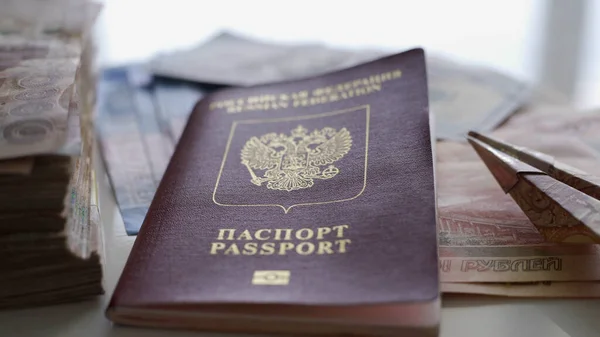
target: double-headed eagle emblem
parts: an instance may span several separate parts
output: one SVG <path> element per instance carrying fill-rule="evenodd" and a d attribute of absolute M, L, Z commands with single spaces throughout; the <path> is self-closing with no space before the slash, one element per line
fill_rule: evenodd
<path fill-rule="evenodd" d="M 313 187 L 315 178 L 324 180 L 332 178 L 339 173 L 339 169 L 332 164 L 348 153 L 352 145 L 352 140 L 349 132 L 345 127 L 338 131 L 330 127 L 326 127 L 320 130 L 315 130 L 309 134 L 307 129 L 300 125 L 291 131 L 291 135 L 286 135 L 282 133 L 270 133 L 257 137 L 253 137 L 248 140 L 241 151 L 241 163 L 246 166 L 251 176 L 251 182 L 259 187 L 266 182 L 266 187 L 275 190 L 292 191 Z M 264 171 L 263 177 L 259 177 L 254 170 Z M 329 165 L 322 171 L 321 166 Z"/>

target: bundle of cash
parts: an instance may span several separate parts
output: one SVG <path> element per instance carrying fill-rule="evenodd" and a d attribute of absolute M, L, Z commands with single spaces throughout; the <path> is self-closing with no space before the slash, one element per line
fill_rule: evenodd
<path fill-rule="evenodd" d="M 54 0 L 42 1 L 3 1 L 0 17 L 0 266 L 0 309 L 48 304 L 78 300 L 103 293 L 100 246 L 99 215 L 95 194 L 95 181 L 92 168 L 94 90 L 93 71 L 93 49 L 88 30 L 101 6 L 85 1 Z"/>

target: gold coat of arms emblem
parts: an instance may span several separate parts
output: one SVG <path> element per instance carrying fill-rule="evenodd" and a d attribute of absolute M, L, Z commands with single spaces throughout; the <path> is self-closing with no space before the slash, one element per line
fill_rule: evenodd
<path fill-rule="evenodd" d="M 272 190 L 291 191 L 309 188 L 315 184 L 315 180 L 323 180 L 330 179 L 339 174 L 340 170 L 333 164 L 345 156 L 352 147 L 352 138 L 346 127 L 339 130 L 329 127 L 315 130 L 311 132 L 299 124 L 289 135 L 281 133 L 270 133 L 257 137 L 250 138 L 245 144 L 241 152 L 241 163 L 248 169 L 251 178 L 250 182 L 258 186 L 265 186 Z"/>

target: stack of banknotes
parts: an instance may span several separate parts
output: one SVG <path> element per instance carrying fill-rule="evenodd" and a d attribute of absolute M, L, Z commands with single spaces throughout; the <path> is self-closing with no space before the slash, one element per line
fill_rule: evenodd
<path fill-rule="evenodd" d="M 600 297 L 600 239 L 584 226 L 537 229 L 510 196 L 503 191 L 465 138 L 469 130 L 474 130 L 551 155 L 575 168 L 600 176 L 600 111 L 576 111 L 563 96 L 546 88 L 535 87 L 494 70 L 452 60 L 428 53 L 428 77 L 430 107 L 435 117 L 437 188 L 438 192 L 440 276 L 444 293 L 473 294 L 519 297 Z M 226 31 L 193 48 L 159 55 L 148 64 L 106 70 L 100 80 L 98 126 L 102 152 L 128 234 L 136 235 L 189 114 L 197 100 L 205 94 L 222 86 L 241 86 L 300 78 L 346 67 L 386 55 L 384 51 L 362 50 L 339 50 L 320 45 L 275 45 Z M 546 205 L 538 205 L 541 215 Z"/>
<path fill-rule="evenodd" d="M 89 37 L 89 30 L 100 8 L 97 4 L 84 1 L 51 0 L 47 1 L 8 0 L 3 2 L 0 19 L 0 309 L 42 305 L 79 300 L 103 293 L 100 246 L 99 217 L 92 164 L 92 148 L 94 139 L 93 114 L 95 95 L 92 41 Z"/>

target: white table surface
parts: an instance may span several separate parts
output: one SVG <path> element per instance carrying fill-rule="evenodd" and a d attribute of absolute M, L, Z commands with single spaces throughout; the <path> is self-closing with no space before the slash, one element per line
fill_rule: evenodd
<path fill-rule="evenodd" d="M 525 0 L 489 2 L 463 0 L 445 1 L 397 1 L 399 7 L 394 10 L 381 10 L 389 2 L 370 0 L 370 6 L 339 6 L 339 2 L 302 2 L 303 6 L 295 8 L 297 15 L 270 15 L 268 8 L 278 9 L 279 2 L 263 1 L 212 1 L 206 6 L 193 1 L 103 0 L 108 5 L 100 21 L 104 38 L 100 46 L 101 64 L 119 64 L 143 59 L 149 54 L 166 49 L 187 46 L 212 34 L 219 28 L 246 31 L 257 37 L 268 37 L 280 41 L 318 41 L 346 47 L 379 46 L 398 48 L 419 44 L 431 49 L 445 51 L 450 55 L 487 64 L 529 80 L 544 81 L 545 75 L 534 70 L 540 56 L 536 50 L 541 48 L 528 20 L 543 26 L 538 17 L 547 1 Z M 221 334 L 115 327 L 104 317 L 104 310 L 134 241 L 135 237 L 127 236 L 101 161 L 97 157 L 96 162 L 105 245 L 105 282 L 106 294 L 93 301 L 42 308 L 0 312 L 0 337 L 142 337 L 226 336 Z M 600 336 L 600 300 L 524 300 L 453 298 L 443 300 L 441 337 L 525 337 Z M 600 55 L 600 42 L 583 46 L 575 97 L 582 106 L 598 105 L 600 101 L 597 89 L 600 82 L 600 67 L 596 57 Z M 588 41 L 600 41 L 600 0 L 593 3 L 587 17 L 595 17 L 583 28 Z M 330 13 L 344 12 L 342 29 L 332 29 Z M 572 57 L 568 52 L 547 51 L 547 55 L 559 58 L 545 65 L 564 64 L 562 57 Z M 579 28 L 560 25 L 564 39 L 569 43 L 569 33 L 575 34 Z M 467 14 L 473 11 L 479 12 L 474 17 Z M 553 47 L 561 49 L 559 40 Z M 269 22 L 279 27 L 275 31 Z M 305 25 L 309 16 L 312 24 Z M 253 8 L 259 10 L 249 14 Z"/>

